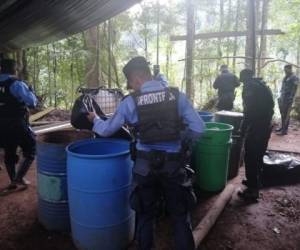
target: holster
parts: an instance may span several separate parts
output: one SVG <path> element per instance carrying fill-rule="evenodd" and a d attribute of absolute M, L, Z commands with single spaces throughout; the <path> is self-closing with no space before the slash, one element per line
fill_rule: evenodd
<path fill-rule="evenodd" d="M 131 160 L 135 162 L 136 160 L 137 155 L 136 142 L 137 144 L 136 140 L 132 140 L 130 144 L 130 148 Z"/>

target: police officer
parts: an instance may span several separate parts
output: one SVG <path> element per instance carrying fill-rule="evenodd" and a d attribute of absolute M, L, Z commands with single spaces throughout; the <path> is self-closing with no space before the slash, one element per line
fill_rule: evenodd
<path fill-rule="evenodd" d="M 35 139 L 32 132 L 29 127 L 28 120 L 28 112 L 27 107 L 32 108 L 36 106 L 37 102 L 36 97 L 24 82 L 16 78 L 16 61 L 9 59 L 3 59 L 1 62 L 0 87 L 0 144 L 4 149 L 5 155 L 4 159 L 6 168 L 11 182 L 7 187 L 2 190 L 1 195 L 4 195 L 18 189 L 26 189 L 28 184 L 23 178 L 27 172 L 35 156 Z M 21 147 L 23 155 L 23 159 L 20 163 L 18 172 L 16 172 L 16 165 L 19 159 L 16 152 L 19 145 Z"/>
<path fill-rule="evenodd" d="M 190 176 L 184 165 L 182 151 L 189 152 L 193 144 L 203 132 L 205 125 L 183 93 L 179 92 L 177 88 L 165 87 L 164 83 L 153 79 L 148 63 L 144 57 L 135 57 L 129 61 L 123 69 L 129 86 L 135 91 L 122 101 L 114 115 L 105 122 L 90 112 L 88 118 L 94 121 L 93 131 L 103 136 L 109 136 L 119 129 L 125 123 L 134 126 L 137 132 L 136 158 L 133 170 L 133 190 L 130 200 L 132 208 L 137 212 L 137 229 L 136 236 L 140 250 L 149 250 L 153 248 L 153 232 L 156 204 L 163 194 L 166 201 L 168 212 L 172 218 L 175 237 L 174 249 L 183 250 L 194 250 L 194 244 L 191 227 L 189 211 L 195 200 Z M 182 135 L 181 134 L 182 123 L 187 127 Z"/>
<path fill-rule="evenodd" d="M 259 197 L 259 189 L 261 185 L 261 175 L 263 164 L 263 157 L 267 148 L 272 129 L 272 119 L 274 112 L 274 103 L 271 91 L 267 85 L 260 78 L 253 78 L 253 70 L 245 69 L 240 72 L 240 81 L 243 82 L 243 90 L 242 94 L 244 110 L 244 121 L 242 127 L 242 135 L 245 136 L 245 155 L 244 159 L 245 161 L 246 179 L 242 183 L 248 187 L 243 192 L 239 192 L 238 195 L 247 202 L 256 202 Z"/>
<path fill-rule="evenodd" d="M 281 92 L 278 101 L 281 117 L 281 128 L 277 129 L 276 131 L 281 135 L 286 135 L 288 131 L 288 129 L 290 118 L 290 114 L 295 95 L 297 91 L 297 87 L 299 83 L 299 78 L 293 73 L 292 69 L 292 65 L 288 65 L 284 66 L 285 76 L 282 82 Z"/>
<path fill-rule="evenodd" d="M 233 109 L 233 105 L 235 97 L 235 88 L 239 87 L 240 83 L 237 77 L 229 71 L 227 65 L 221 65 L 220 70 L 221 74 L 217 77 L 213 85 L 214 89 L 218 89 L 218 98 L 217 109 L 220 110 L 227 110 L 229 111 Z"/>

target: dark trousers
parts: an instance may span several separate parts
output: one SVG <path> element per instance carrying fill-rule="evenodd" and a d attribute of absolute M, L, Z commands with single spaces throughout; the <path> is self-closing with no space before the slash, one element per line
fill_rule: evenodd
<path fill-rule="evenodd" d="M 231 111 L 233 109 L 234 105 L 233 106 L 235 98 L 235 97 L 234 93 L 221 93 L 223 94 L 219 94 L 218 99 L 217 108 L 219 111 L 224 110 Z"/>
<path fill-rule="evenodd" d="M 29 128 L 25 120 L 17 119 L 4 119 L 0 121 L 0 134 L 1 146 L 3 147 L 5 155 L 4 160 L 8 175 L 11 181 L 21 181 L 26 174 L 35 156 L 36 142 L 34 136 L 32 132 Z M 16 165 L 19 160 L 17 153 L 17 149 L 19 146 L 22 150 L 23 158 L 19 166 L 18 172 L 16 172 Z"/>
<path fill-rule="evenodd" d="M 250 128 L 246 135 L 245 146 L 245 155 L 244 157 L 246 174 L 247 184 L 249 188 L 253 188 L 258 189 L 261 187 L 261 177 L 263 165 L 263 158 L 266 151 L 272 130 L 272 126 L 268 123 L 266 124 L 261 124 L 256 127 Z"/>
<path fill-rule="evenodd" d="M 279 101 L 279 106 L 281 117 L 281 124 L 282 132 L 288 132 L 288 129 L 290 121 L 290 115 L 292 108 L 292 103 L 290 102 Z"/>
<path fill-rule="evenodd" d="M 137 217 L 137 225 L 136 238 L 138 242 L 140 250 L 148 250 L 152 249 L 154 245 L 153 240 L 153 231 L 157 205 L 161 197 L 163 196 L 166 202 L 166 207 L 172 221 L 175 239 L 174 249 L 179 250 L 194 250 L 194 242 L 193 238 L 189 212 L 190 208 L 194 205 L 195 201 L 194 195 L 192 188 L 191 181 L 185 169 L 177 162 L 172 162 L 162 163 L 159 170 L 149 169 L 153 167 L 150 161 L 143 159 L 137 159 L 133 179 L 134 177 L 134 189 L 131 195 L 131 206 L 136 211 Z"/>

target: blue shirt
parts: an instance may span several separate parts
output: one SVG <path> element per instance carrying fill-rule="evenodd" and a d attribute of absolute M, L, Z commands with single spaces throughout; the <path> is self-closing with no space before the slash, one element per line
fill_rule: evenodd
<path fill-rule="evenodd" d="M 154 77 L 154 80 L 161 82 L 166 88 L 168 85 L 168 83 L 167 78 L 162 74 L 160 73 Z"/>
<path fill-rule="evenodd" d="M 16 80 L 10 87 L 10 93 L 20 102 L 24 102 L 27 107 L 34 108 L 37 104 L 37 99 L 35 95 L 23 81 Z M 8 80 L 8 79 L 13 77 L 8 74 L 0 74 L 0 82 L 2 82 Z"/>
<path fill-rule="evenodd" d="M 135 103 L 132 97 L 130 95 L 121 102 L 113 116 L 108 119 L 104 121 L 98 117 L 95 118 L 94 121 L 93 131 L 97 133 L 102 136 L 107 137 L 111 135 L 117 131 L 125 124 L 129 124 L 133 125 L 138 123 L 138 117 Z M 187 127 L 187 131 L 185 131 L 183 139 L 196 140 L 199 138 L 204 131 L 205 125 L 203 121 L 196 111 L 195 111 L 185 95 L 181 91 L 179 95 L 178 106 L 179 117 L 180 116 Z M 179 152 L 181 148 L 181 142 L 179 139 L 178 141 L 164 142 L 149 144 L 142 144 L 137 140 L 137 149 L 145 151 L 156 150 L 160 150 L 168 152 Z M 163 90 L 165 87 L 162 82 L 153 80 L 144 83 L 140 89 L 142 93 Z"/>

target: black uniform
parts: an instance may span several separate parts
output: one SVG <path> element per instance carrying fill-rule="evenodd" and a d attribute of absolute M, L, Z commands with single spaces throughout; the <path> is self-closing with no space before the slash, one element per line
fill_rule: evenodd
<path fill-rule="evenodd" d="M 290 114 L 294 98 L 297 91 L 297 86 L 299 82 L 299 80 L 297 76 L 293 74 L 289 76 L 285 76 L 283 80 L 281 90 L 281 94 L 279 99 L 278 102 L 281 115 L 282 125 L 282 131 L 283 133 L 287 133 L 290 119 Z"/>
<path fill-rule="evenodd" d="M 229 111 L 233 109 L 233 105 L 235 97 L 235 93 L 234 92 L 235 88 L 239 86 L 240 84 L 238 78 L 227 70 L 224 70 L 216 79 L 213 85 L 214 89 L 218 89 L 218 100 L 217 109 L 220 110 L 229 110 Z"/>
<path fill-rule="evenodd" d="M 175 234 L 175 244 L 174 249 L 183 250 L 194 250 L 194 244 L 189 215 L 189 211 L 191 207 L 195 202 L 195 197 L 192 188 L 192 182 L 187 170 L 184 166 L 183 158 L 181 153 L 170 153 L 163 151 L 152 150 L 150 151 L 137 151 L 133 178 L 134 182 L 134 190 L 131 196 L 131 205 L 137 214 L 137 239 L 139 243 L 139 249 L 144 250 L 150 250 L 153 246 L 153 225 L 158 203 L 162 195 L 165 198 L 168 211 L 173 222 Z M 163 91 L 149 92 L 145 93 L 137 92 L 132 95 L 136 105 L 139 123 L 137 127 L 137 136 L 141 143 L 145 145 L 164 141 L 173 141 L 180 140 L 180 131 L 181 123 L 178 111 L 178 90 L 173 88 L 167 88 Z"/>
<path fill-rule="evenodd" d="M 28 111 L 26 105 L 18 100 L 10 92 L 10 87 L 16 79 L 8 78 L 9 79 L 0 83 L 1 90 L 0 93 L 0 146 L 4 148 L 5 154 L 5 163 L 9 177 L 12 182 L 14 181 L 21 182 L 23 177 L 24 177 L 34 159 L 36 142 L 32 132 L 29 127 L 28 118 Z M 19 145 L 21 147 L 24 158 L 22 162 L 19 167 L 19 170 L 16 174 L 16 168 L 15 166 L 19 159 L 16 152 Z"/>
<path fill-rule="evenodd" d="M 267 148 L 272 129 L 272 119 L 274 112 L 274 103 L 272 93 L 268 86 L 261 79 L 253 78 L 244 83 L 242 96 L 244 108 L 244 120 L 242 130 L 242 132 L 245 136 L 245 164 L 247 183 L 247 187 L 255 189 L 259 189 L 260 185 L 260 179 L 263 163 L 263 157 Z"/>

